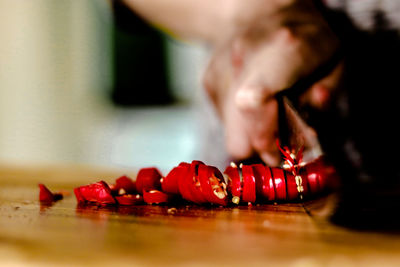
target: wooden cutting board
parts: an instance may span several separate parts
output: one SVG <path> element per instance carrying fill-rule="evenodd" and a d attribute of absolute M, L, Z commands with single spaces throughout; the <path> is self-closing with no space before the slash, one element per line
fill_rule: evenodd
<path fill-rule="evenodd" d="M 122 174 L 134 175 L 135 171 L 93 169 L 80 166 L 13 166 L 1 165 L 0 170 L 0 266 L 12 265 L 43 266 L 201 266 L 395 266 L 400 264 L 400 235 L 391 233 L 380 233 L 356 231 L 333 225 L 323 216 L 314 216 L 316 210 L 326 214 L 329 198 L 302 204 L 276 204 L 244 206 L 229 208 L 213 207 L 201 207 L 192 205 L 170 206 L 105 207 L 78 207 L 72 191 L 73 187 L 102 179 L 110 182 Z M 71 195 L 51 206 L 41 206 L 38 200 L 38 182 L 46 183 L 52 190 L 69 190 Z"/>

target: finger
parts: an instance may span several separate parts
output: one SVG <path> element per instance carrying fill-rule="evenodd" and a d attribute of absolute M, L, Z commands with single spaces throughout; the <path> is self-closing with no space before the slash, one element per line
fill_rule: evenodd
<path fill-rule="evenodd" d="M 280 31 L 271 42 L 266 44 L 254 52 L 248 62 L 236 89 L 235 92 L 235 104 L 240 114 L 243 118 L 242 123 L 243 127 L 249 138 L 249 142 L 253 148 L 268 165 L 276 166 L 280 161 L 280 154 L 275 142 L 279 136 L 278 121 L 278 104 L 274 97 L 276 93 L 293 83 L 297 74 L 295 73 L 301 63 L 303 63 L 293 57 L 297 54 L 295 41 L 291 41 L 287 31 Z M 288 61 L 291 57 L 291 65 L 288 66 Z"/>
<path fill-rule="evenodd" d="M 239 111 L 242 118 L 242 127 L 248 137 L 251 146 L 254 150 L 263 160 L 267 165 L 276 166 L 280 161 L 280 154 L 275 142 L 279 135 L 278 128 L 278 102 L 274 99 L 269 99 L 271 100 L 265 103 L 257 109 L 249 109 L 245 110 L 241 109 L 236 109 Z"/>
<path fill-rule="evenodd" d="M 239 62 L 232 64 L 232 54 L 229 54 L 228 49 L 218 49 L 214 54 L 206 70 L 203 80 L 204 87 L 217 112 L 219 117 L 224 125 L 225 144 L 227 151 L 232 158 L 236 160 L 241 160 L 249 157 L 253 155 L 254 151 L 251 146 L 248 136 L 243 126 L 243 116 L 239 111 L 234 103 L 234 97 L 233 84 L 236 82 L 235 71 L 238 67 Z"/>

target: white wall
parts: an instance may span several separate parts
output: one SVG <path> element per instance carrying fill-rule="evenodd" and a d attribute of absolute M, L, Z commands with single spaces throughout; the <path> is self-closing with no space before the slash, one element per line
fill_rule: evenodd
<path fill-rule="evenodd" d="M 85 164 L 138 167 L 154 165 L 166 170 L 183 160 L 201 159 L 208 160 L 200 154 L 199 146 L 204 147 L 204 143 L 199 142 L 201 130 L 207 129 L 205 125 L 197 122 L 198 117 L 204 117 L 203 110 L 195 109 L 191 106 L 148 109 L 120 109 L 113 107 L 106 97 L 112 81 L 111 72 L 111 38 L 112 16 L 108 1 L 90 0 L 0 0 L 0 163 L 51 163 L 68 162 Z M 178 43 L 172 40 L 167 44 L 174 94 L 185 100 L 201 99 L 201 75 L 207 60 L 207 51 L 201 47 Z"/>
<path fill-rule="evenodd" d="M 109 34 L 111 22 L 110 11 L 105 1 L 72 0 L 0 0 L 0 160 L 13 161 L 52 161 L 57 160 L 74 161 L 85 156 L 85 151 L 80 151 L 88 136 L 88 129 L 81 125 L 87 125 L 101 118 L 107 107 L 100 92 L 110 87 L 110 43 Z"/>

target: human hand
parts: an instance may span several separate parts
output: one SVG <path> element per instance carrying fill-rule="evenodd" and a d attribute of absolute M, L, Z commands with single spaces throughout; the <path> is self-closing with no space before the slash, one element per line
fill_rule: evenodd
<path fill-rule="evenodd" d="M 275 142 L 279 135 L 278 110 L 277 93 L 291 87 L 300 80 L 310 75 L 323 65 L 328 62 L 338 48 L 339 42 L 319 12 L 313 5 L 312 1 L 258 1 L 254 0 L 241 7 L 237 27 L 230 37 L 219 43 L 217 48 L 205 74 L 205 87 L 225 127 L 225 137 L 227 149 L 231 156 L 237 159 L 244 159 L 256 154 L 262 158 L 265 163 L 276 166 L 280 161 L 279 151 Z M 317 110 L 326 109 L 338 85 L 343 70 L 342 65 L 338 65 L 330 74 L 315 83 L 299 97 L 298 102 L 303 106 L 310 106 Z M 300 142 L 309 147 L 315 145 L 305 141 L 305 136 L 316 136 L 315 131 L 303 123 L 289 105 L 286 105 L 288 120 L 293 129 L 291 138 L 297 146 Z"/>

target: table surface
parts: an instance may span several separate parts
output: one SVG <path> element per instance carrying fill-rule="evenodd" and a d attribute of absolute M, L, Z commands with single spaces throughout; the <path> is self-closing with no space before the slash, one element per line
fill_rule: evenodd
<path fill-rule="evenodd" d="M 108 207 L 87 206 L 79 207 L 72 192 L 73 187 L 102 179 L 111 182 L 121 174 L 129 174 L 134 177 L 134 172 L 127 170 L 108 170 L 78 166 L 18 166 L 0 165 L 0 265 L 9 264 L 15 266 L 25 265 L 72 266 L 166 266 L 170 265 L 179 266 L 372 266 L 395 266 L 400 264 L 400 234 L 350 230 L 330 223 L 326 218 L 330 210 L 331 196 L 302 204 L 269 204 L 226 208 L 218 207 L 203 207 L 192 205 L 164 206 Z M 68 190 L 72 194 L 50 206 L 41 206 L 38 200 L 38 182 L 46 183 L 52 190 Z"/>

